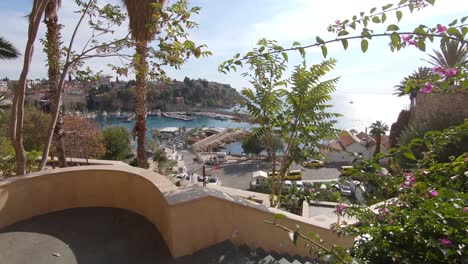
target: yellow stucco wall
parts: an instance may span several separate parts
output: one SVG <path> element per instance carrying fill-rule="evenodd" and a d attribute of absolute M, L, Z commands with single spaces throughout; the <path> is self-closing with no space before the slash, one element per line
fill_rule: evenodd
<path fill-rule="evenodd" d="M 0 182 L 0 229 L 19 221 L 51 212 L 80 207 L 109 207 L 126 209 L 137 213 L 145 217 L 156 226 L 164 238 L 169 249 L 174 257 L 186 255 L 226 240 L 230 240 L 237 244 L 245 244 L 252 248 L 259 247 L 267 251 L 286 252 L 290 254 L 307 255 L 308 251 L 301 244 L 294 246 L 284 231 L 278 230 L 263 221 L 272 220 L 274 215 L 278 210 L 265 207 L 237 197 L 230 196 L 219 191 L 198 187 L 179 189 L 168 180 L 147 170 L 123 166 L 101 165 L 60 169 L 8 179 Z M 318 234 L 326 241 L 324 245 L 338 244 L 351 246 L 353 238 L 339 238 L 327 227 L 312 223 L 299 216 L 288 214 L 288 219 L 281 219 L 280 223 L 292 228 L 298 223 L 306 234 L 312 230 Z"/>

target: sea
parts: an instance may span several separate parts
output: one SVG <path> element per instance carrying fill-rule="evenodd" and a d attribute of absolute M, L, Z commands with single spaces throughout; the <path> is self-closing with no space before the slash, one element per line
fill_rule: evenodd
<path fill-rule="evenodd" d="M 383 94 L 355 94 L 333 93 L 330 104 L 334 105 L 328 111 L 343 115 L 337 121 L 336 128 L 344 130 L 349 130 L 354 129 L 359 132 L 368 130 L 369 126 L 376 121 L 382 121 L 390 127 L 397 119 L 399 112 L 404 109 L 407 110 L 409 106 L 409 99 L 406 97 L 397 97 L 393 95 Z M 193 116 L 193 121 L 185 121 L 164 117 L 149 116 L 147 119 L 148 134 L 150 135 L 151 128 L 178 127 L 194 128 L 205 127 L 228 128 L 241 128 L 248 129 L 252 127 L 252 124 L 230 120 L 219 120 L 201 116 Z M 103 128 L 109 126 L 122 126 L 131 131 L 135 124 L 135 120 L 128 122 L 112 118 L 97 118 L 96 122 L 100 124 Z M 241 148 L 239 143 L 234 143 L 227 146 L 226 152 L 237 153 L 241 153 Z"/>

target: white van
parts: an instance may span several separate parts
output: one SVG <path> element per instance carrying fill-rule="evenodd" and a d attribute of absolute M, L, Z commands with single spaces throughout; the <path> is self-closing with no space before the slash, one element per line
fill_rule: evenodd
<path fill-rule="evenodd" d="M 226 152 L 217 152 L 215 156 L 216 157 L 216 161 L 219 162 L 223 162 L 227 161 L 227 156 Z"/>

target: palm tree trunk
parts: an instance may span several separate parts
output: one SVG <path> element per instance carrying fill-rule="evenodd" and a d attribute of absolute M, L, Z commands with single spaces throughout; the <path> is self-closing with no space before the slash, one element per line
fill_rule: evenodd
<path fill-rule="evenodd" d="M 60 27 L 58 24 L 58 18 L 57 13 L 58 5 L 57 1 L 50 1 L 46 9 L 46 17 L 45 24 L 47 25 L 46 44 L 47 57 L 48 61 L 49 92 L 50 96 L 49 99 L 51 103 L 50 106 L 51 109 L 56 109 L 55 100 L 55 96 L 61 96 L 59 84 L 60 78 L 60 67 L 59 63 L 60 59 Z M 63 136 L 63 112 L 59 106 L 59 116 L 53 132 L 53 137 L 55 141 L 56 150 L 58 158 L 59 167 L 66 167 L 67 165 L 65 151 L 65 146 Z"/>
<path fill-rule="evenodd" d="M 25 93 L 29 69 L 33 54 L 34 44 L 37 34 L 39 25 L 46 6 L 48 1 L 46 0 L 34 0 L 32 10 L 29 19 L 28 38 L 24 54 L 23 68 L 20 76 L 19 83 L 14 95 L 12 109 L 10 128 L 10 134 L 14 149 L 17 163 L 16 172 L 17 175 L 24 175 L 26 172 L 26 161 L 24 148 L 22 140 L 22 136 L 24 112 Z"/>
<path fill-rule="evenodd" d="M 381 140 L 381 136 L 379 133 L 376 137 L 376 147 L 375 151 L 374 156 L 378 154 L 380 151 Z"/>
<path fill-rule="evenodd" d="M 136 122 L 135 126 L 133 130 L 133 137 L 137 136 L 137 157 L 138 167 L 143 168 L 147 167 L 146 151 L 145 147 L 146 133 L 146 117 L 147 113 L 146 100 L 146 94 L 147 90 L 146 83 L 146 77 L 148 69 L 148 65 L 147 60 L 148 52 L 147 41 L 138 41 L 136 45 L 136 56 L 135 60 L 136 76 L 136 91 L 135 106 Z"/>

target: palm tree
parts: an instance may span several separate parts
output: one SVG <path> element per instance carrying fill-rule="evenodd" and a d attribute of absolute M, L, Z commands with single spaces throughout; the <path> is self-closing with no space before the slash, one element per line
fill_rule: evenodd
<path fill-rule="evenodd" d="M 414 105 L 416 96 L 418 92 L 422 87 L 418 87 L 424 84 L 426 80 L 430 80 L 433 76 L 433 72 L 431 68 L 425 67 L 420 67 L 410 75 L 402 79 L 399 84 L 395 86 L 395 91 L 394 95 L 396 95 L 400 97 L 408 94 L 410 98 L 411 104 L 410 102 L 412 108 Z M 410 85 L 411 88 L 407 94 L 406 90 L 406 85 Z"/>
<path fill-rule="evenodd" d="M 4 93 L 0 93 L 0 119 L 2 119 L 3 118 L 5 113 L 4 112 L 4 105 L 7 99 Z"/>
<path fill-rule="evenodd" d="M 371 124 L 370 129 L 371 127 L 370 133 L 373 137 L 374 135 L 376 139 L 376 147 L 375 151 L 374 156 L 378 153 L 380 152 L 381 142 L 381 136 L 387 134 L 385 133 L 389 130 L 388 125 L 387 125 L 381 121 L 376 121 L 376 122 Z"/>
<path fill-rule="evenodd" d="M 45 11 L 45 18 L 44 22 L 47 27 L 45 51 L 47 55 L 49 87 L 49 94 L 48 98 L 49 102 L 49 110 L 55 109 L 54 104 L 54 99 L 58 93 L 60 78 L 60 26 L 58 23 L 58 10 L 61 5 L 61 0 L 52 0 L 49 1 Z M 54 133 L 55 145 L 59 163 L 59 167 L 66 167 L 65 143 L 63 137 L 63 111 L 59 110 L 60 111 L 58 120 L 54 129 Z"/>
<path fill-rule="evenodd" d="M 430 59 L 426 61 L 435 66 L 440 66 L 444 68 L 452 68 L 459 65 L 462 66 L 467 65 L 468 61 L 468 48 L 466 43 L 461 42 L 454 40 L 449 40 L 441 44 L 440 51 L 433 50 L 435 55 L 429 55 Z"/>
<path fill-rule="evenodd" d="M 129 18 L 129 29 L 132 36 L 136 43 L 136 55 L 134 61 L 134 65 L 136 73 L 136 92 L 135 105 L 136 123 L 132 133 L 134 138 L 137 137 L 137 157 L 138 167 L 146 168 L 147 164 L 145 144 L 146 124 L 147 107 L 146 104 L 146 94 L 147 90 L 146 75 L 148 71 L 148 64 L 147 60 L 148 54 L 148 44 L 155 36 L 155 29 L 150 25 L 153 25 L 155 20 L 152 4 L 157 3 L 164 5 L 167 0 L 122 0 L 127 10 Z"/>
<path fill-rule="evenodd" d="M 11 43 L 4 39 L 5 38 L 0 37 L 0 59 L 3 60 L 8 60 L 12 59 L 17 58 L 20 54 L 17 50 Z"/>

